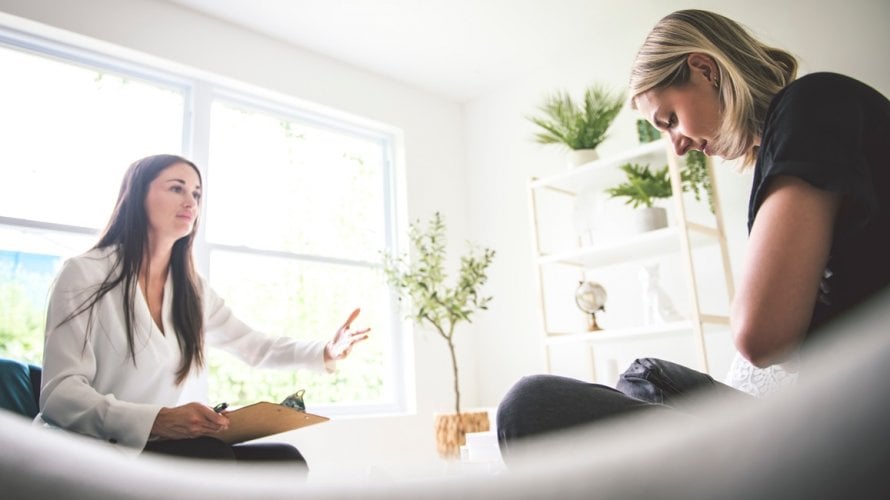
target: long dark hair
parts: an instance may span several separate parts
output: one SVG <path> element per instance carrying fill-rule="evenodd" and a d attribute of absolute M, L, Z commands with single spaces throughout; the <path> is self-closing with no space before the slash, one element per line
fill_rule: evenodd
<path fill-rule="evenodd" d="M 96 290 L 86 300 L 83 305 L 66 318 L 63 323 L 88 310 L 87 339 L 91 328 L 94 305 L 106 294 L 119 286 L 123 287 L 123 306 L 129 353 L 135 365 L 134 326 L 134 299 L 139 277 L 148 248 L 148 218 L 145 208 L 145 201 L 150 185 L 164 169 L 178 163 L 190 165 L 201 179 L 200 171 L 194 163 L 179 156 L 162 154 L 146 157 L 131 164 L 125 174 L 114 210 L 107 225 L 94 249 L 117 248 L 116 259 L 109 273 Z M 173 283 L 172 311 L 173 323 L 182 355 L 181 363 L 176 373 L 176 384 L 182 383 L 194 365 L 202 368 L 204 364 L 203 310 L 201 288 L 192 257 L 192 249 L 199 222 L 196 218 L 192 231 L 174 243 L 169 264 Z"/>

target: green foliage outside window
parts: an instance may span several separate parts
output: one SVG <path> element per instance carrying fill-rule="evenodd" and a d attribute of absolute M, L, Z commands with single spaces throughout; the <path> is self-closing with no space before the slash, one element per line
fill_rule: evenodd
<path fill-rule="evenodd" d="M 262 290 L 241 278 L 257 265 L 210 267 L 207 278 L 233 274 L 221 288 L 211 282 L 242 319 L 262 332 L 328 340 L 353 307 L 362 306 L 360 324 L 374 327 L 374 334 L 331 374 L 252 369 L 213 348 L 208 357 L 210 402 L 249 403 L 259 400 L 279 401 L 299 388 L 305 388 L 307 404 L 381 402 L 387 370 L 393 362 L 383 340 L 392 334 L 390 295 L 372 262 L 385 243 L 384 161 L 390 144 L 374 135 L 366 137 L 350 124 L 340 129 L 338 120 L 303 120 L 307 115 L 282 108 L 286 121 L 276 112 L 259 112 L 235 98 L 212 97 L 211 111 L 196 122 L 212 123 L 204 181 L 209 195 L 203 223 L 208 238 L 195 248 L 199 260 L 215 258 L 199 249 L 215 244 L 365 263 L 337 274 L 336 283 L 323 281 L 324 270 L 314 272 L 314 278 L 296 286 L 300 272 L 279 273 L 287 277 Z M 137 157 L 162 151 L 177 152 L 186 137 L 204 136 L 203 127 L 184 129 L 188 95 L 177 76 L 174 82 L 147 80 L 125 68 L 108 71 L 70 60 L 67 51 L 24 50 L 0 46 L 0 67 L 17 68 L 0 81 L 0 126 L 9 132 L 0 154 L 0 165 L 7 166 L 0 188 L 0 214 L 5 217 L 97 228 L 105 223 L 124 168 Z M 62 232 L 48 237 L 44 229 L 4 231 L 0 226 L 0 356 L 41 364 L 44 337 L 45 303 L 55 271 L 47 272 L 45 267 L 6 263 L 4 252 L 61 259 L 81 252 L 94 243 L 92 236 Z M 75 169 L 65 168 L 77 155 L 92 159 Z M 195 94 L 213 95 L 202 84 Z M 33 196 L 37 185 L 44 196 Z"/>
<path fill-rule="evenodd" d="M 45 304 L 46 290 L 53 278 L 57 261 L 52 256 L 29 254 L 0 250 L 0 356 L 6 357 L 39 365 L 42 361 L 45 315 Z"/>
<path fill-rule="evenodd" d="M 233 356 L 218 349 L 208 350 L 210 375 L 209 388 L 211 401 L 225 401 L 234 405 L 250 404 L 259 400 L 277 402 L 299 389 L 306 389 L 305 398 L 308 406 L 321 403 L 352 404 L 369 403 L 383 396 L 385 339 L 389 336 L 388 320 L 391 308 L 386 287 L 375 269 L 279 258 L 258 257 L 225 251 L 213 251 L 210 269 L 226 269 L 225 273 L 211 273 L 211 285 L 238 317 L 253 328 L 272 336 L 292 336 L 302 340 L 329 341 L 354 307 L 361 307 L 363 311 L 353 326 L 371 326 L 373 330 L 369 339 L 355 348 L 347 360 L 338 363 L 336 373 L 320 373 L 304 370 L 251 368 Z"/>
<path fill-rule="evenodd" d="M 379 398 L 383 391 L 382 369 L 373 370 L 366 367 L 381 367 L 384 363 L 382 349 L 369 340 L 354 351 L 350 359 L 340 364 L 335 374 L 316 374 L 303 371 L 251 369 L 232 356 L 215 349 L 209 350 L 208 368 L 210 375 L 209 402 L 227 401 L 234 406 L 261 401 L 278 402 L 289 394 L 300 388 L 305 388 L 308 405 L 323 403 L 360 403 Z M 26 269 L 16 269 L 15 273 L 1 261 L 3 281 L 0 286 L 0 356 L 37 364 L 42 364 L 45 317 L 45 305 L 35 301 L 33 297 L 48 297 L 49 291 L 47 276 L 36 277 Z M 264 325 L 269 322 L 277 325 L 269 333 L 282 332 L 298 335 L 317 332 L 319 339 L 333 336 L 339 317 L 315 321 L 306 318 L 319 305 L 313 298 L 321 294 L 303 294 L 289 286 L 291 295 L 284 307 L 279 307 L 280 301 L 271 301 L 270 297 L 286 295 L 284 287 L 273 285 L 265 290 L 257 287 L 243 288 L 240 293 L 232 292 L 232 298 L 238 303 L 237 312 L 244 308 L 248 317 L 265 317 L 267 321 L 259 321 Z M 285 315 L 272 315 L 270 311 L 289 308 L 288 303 L 305 314 L 300 318 L 289 318 Z M 370 278 L 358 282 L 369 294 Z M 373 313 L 368 313 L 375 326 L 382 325 Z M 337 275 L 326 269 L 309 274 Z M 348 274 L 355 284 L 355 273 L 341 273 L 344 277 Z M 370 270 L 365 274 L 376 278 L 377 272 Z M 380 290 L 384 290 L 384 283 L 379 283 Z M 332 300 L 336 300 L 338 296 L 334 291 Z"/>
<path fill-rule="evenodd" d="M 0 306 L 3 312 L 0 316 L 0 356 L 37 364 L 42 363 L 44 318 L 45 312 L 29 301 L 26 287 L 22 284 L 13 282 L 0 284 Z"/>

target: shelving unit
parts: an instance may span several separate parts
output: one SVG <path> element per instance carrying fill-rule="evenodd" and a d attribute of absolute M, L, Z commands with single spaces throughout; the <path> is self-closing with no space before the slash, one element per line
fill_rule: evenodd
<path fill-rule="evenodd" d="M 547 369 L 551 372 L 551 347 L 577 344 L 595 350 L 600 343 L 691 336 L 696 347 L 699 369 L 708 373 L 710 365 L 704 329 L 706 325 L 717 325 L 728 330 L 729 320 L 727 314 L 709 314 L 702 310 L 693 251 L 704 246 L 718 245 L 728 301 L 732 300 L 734 285 L 712 162 L 708 159 L 707 166 L 712 188 L 711 199 L 714 210 L 712 223 L 703 223 L 690 220 L 681 187 L 680 161 L 667 140 L 661 139 L 611 157 L 598 160 L 546 178 L 532 178 L 528 185 L 530 214 L 538 285 Z M 583 271 L 661 258 L 668 255 L 676 255 L 682 263 L 689 299 L 689 310 L 686 318 L 681 321 L 648 325 L 643 324 L 597 331 L 556 331 L 549 328 L 544 286 L 544 268 L 552 264 L 576 267 Z M 541 208 L 541 195 L 546 192 L 571 200 L 593 185 L 596 189 L 614 186 L 625 178 L 619 167 L 628 162 L 647 163 L 657 168 L 666 162 L 669 167 L 673 192 L 674 214 L 672 224 L 665 228 L 589 245 L 577 244 L 569 248 L 544 249 L 540 231 L 553 222 Z M 610 295 L 608 300 L 634 300 L 640 297 L 614 297 Z"/>

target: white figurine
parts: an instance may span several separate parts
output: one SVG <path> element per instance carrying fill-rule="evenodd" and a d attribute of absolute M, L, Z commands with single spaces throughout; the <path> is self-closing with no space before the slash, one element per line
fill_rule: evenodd
<path fill-rule="evenodd" d="M 643 291 L 643 300 L 642 304 L 643 308 L 643 320 L 644 324 L 658 324 L 682 320 L 683 318 L 675 309 L 669 296 L 659 285 L 659 263 L 642 265 L 639 275 Z"/>

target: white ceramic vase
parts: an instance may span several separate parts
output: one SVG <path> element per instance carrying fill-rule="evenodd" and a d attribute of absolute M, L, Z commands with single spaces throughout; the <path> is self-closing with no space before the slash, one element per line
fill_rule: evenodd
<path fill-rule="evenodd" d="M 569 167 L 572 168 L 594 161 L 598 159 L 598 155 L 595 149 L 579 149 L 570 151 L 568 155 L 568 159 Z"/>
<path fill-rule="evenodd" d="M 625 229 L 632 234 L 645 232 L 663 228 L 668 226 L 666 209 L 662 207 L 646 207 L 633 210 L 632 214 L 628 219 Z"/>

